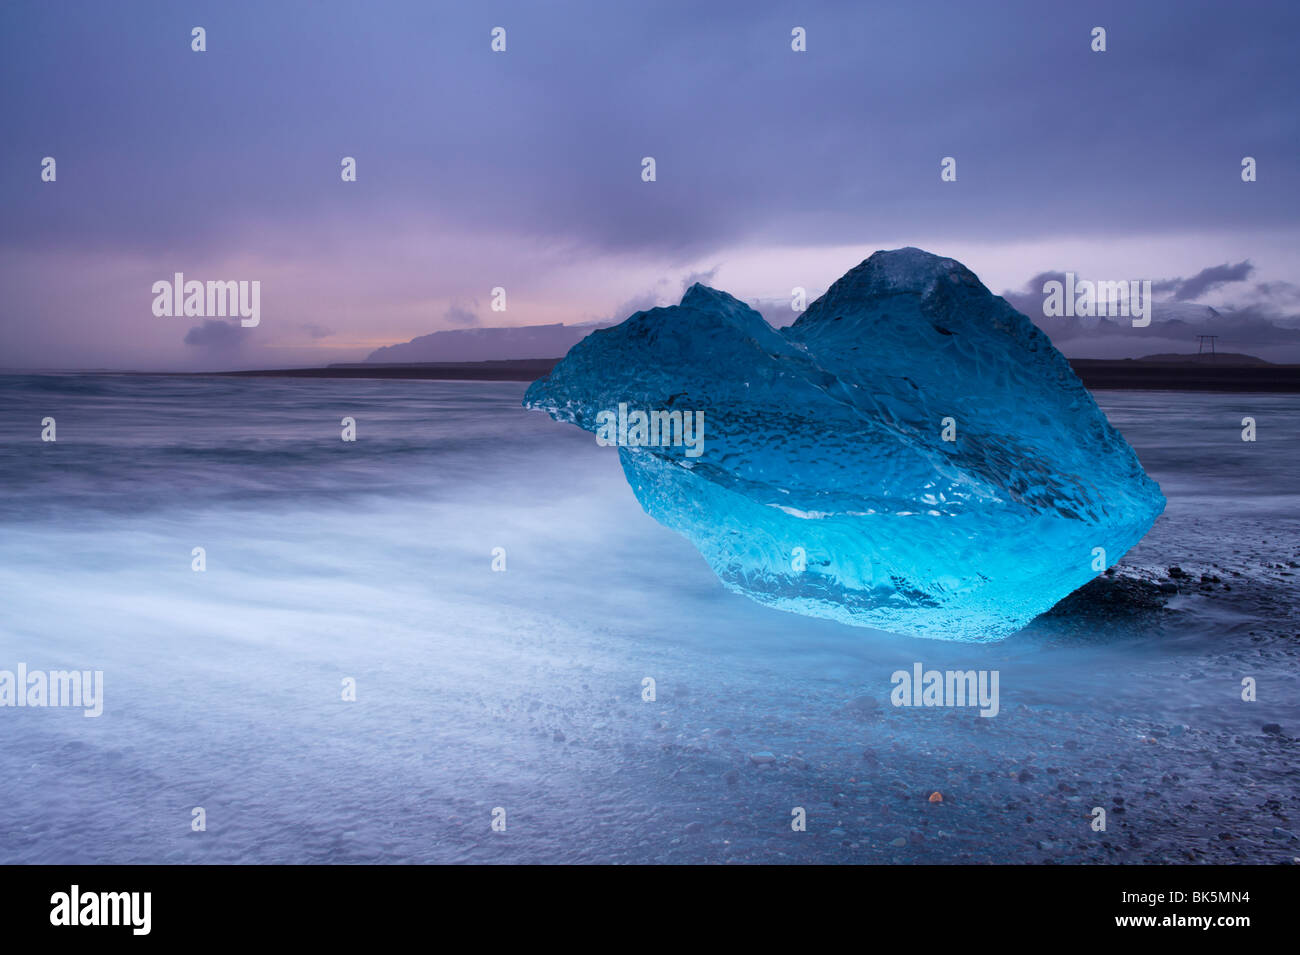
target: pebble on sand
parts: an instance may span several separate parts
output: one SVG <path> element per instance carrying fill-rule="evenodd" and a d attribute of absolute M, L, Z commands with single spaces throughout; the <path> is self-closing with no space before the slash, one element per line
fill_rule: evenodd
<path fill-rule="evenodd" d="M 933 803 L 943 803 L 943 797 L 940 791 L 934 791 L 928 798 L 928 802 Z"/>

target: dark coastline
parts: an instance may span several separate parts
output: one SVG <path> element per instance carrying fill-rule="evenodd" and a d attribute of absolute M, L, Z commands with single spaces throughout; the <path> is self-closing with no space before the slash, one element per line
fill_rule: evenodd
<path fill-rule="evenodd" d="M 1216 363 L 1212 361 L 1194 362 L 1168 362 L 1133 359 L 1114 360 L 1072 359 L 1069 363 L 1089 390 L 1166 390 L 1183 391 L 1300 393 L 1300 365 Z"/>
<path fill-rule="evenodd" d="M 1070 366 L 1090 390 L 1147 390 L 1300 393 L 1300 365 L 1218 363 L 1211 361 L 1178 362 L 1133 360 L 1073 359 Z M 399 364 L 361 363 L 339 364 L 315 368 L 222 372 L 224 376 L 265 377 L 399 379 L 501 381 L 530 382 L 547 375 L 557 362 L 557 358 L 494 361 Z"/>
<path fill-rule="evenodd" d="M 503 360 L 472 362 L 392 363 L 344 363 L 315 368 L 239 371 L 214 373 L 224 376 L 255 377 L 342 378 L 454 380 L 497 381 L 533 381 L 547 375 L 560 359 L 544 359 Z"/>

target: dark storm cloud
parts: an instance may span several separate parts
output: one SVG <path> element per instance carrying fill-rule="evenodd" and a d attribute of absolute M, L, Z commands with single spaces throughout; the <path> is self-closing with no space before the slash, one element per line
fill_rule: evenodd
<path fill-rule="evenodd" d="M 1029 279 L 1022 288 L 1005 290 L 1001 293 L 1003 298 L 1019 311 L 1029 317 L 1042 327 L 1044 323 L 1043 306 L 1045 297 L 1044 286 L 1049 282 L 1065 283 L 1067 274 L 1063 271 L 1046 271 L 1037 274 Z"/>
<path fill-rule="evenodd" d="M 476 312 L 476 303 L 471 306 L 453 302 L 444 313 L 444 319 L 451 325 L 455 327 L 466 327 L 478 325 L 480 320 Z"/>
<path fill-rule="evenodd" d="M 202 325 L 191 327 L 184 336 L 184 344 L 205 349 L 228 351 L 237 350 L 241 344 L 241 329 L 237 324 L 214 320 L 205 320 Z"/>
<path fill-rule="evenodd" d="M 1274 321 L 1286 328 L 1300 328 L 1300 285 L 1284 281 L 1256 283 L 1249 291 L 1244 300 L 1249 306 L 1263 314 L 1281 316 Z"/>
<path fill-rule="evenodd" d="M 1254 270 L 1254 266 L 1247 260 L 1234 265 L 1226 264 L 1205 268 L 1190 279 L 1176 279 L 1160 283 L 1163 286 L 1173 283 L 1173 299 L 1180 301 L 1193 301 L 1205 293 L 1229 283 L 1244 281 Z"/>
<path fill-rule="evenodd" d="M 1291 65 L 1300 12 L 1294 3 L 1096 3 L 1083 10 L 1038 2 L 754 5 L 748 3 L 502 4 L 485 13 L 475 5 L 230 2 L 194 10 L 160 2 L 8 3 L 0 11 L 0 97 L 6 119 L 6 147 L 0 165 L 0 242 L 33 245 L 78 242 L 157 252 L 259 246 L 281 227 L 308 244 L 342 230 L 360 240 L 407 220 L 561 240 L 575 248 L 651 250 L 683 258 L 735 240 L 824 244 L 922 232 L 997 238 L 1296 222 L 1296 72 Z M 48 154 L 59 161 L 57 186 L 38 182 L 39 161 Z M 1247 153 L 1260 161 L 1260 181 L 1243 185 L 1238 162 Z M 1088 32 L 1098 23 L 1109 28 L 1109 52 L 1091 53 Z M 491 53 L 488 30 L 499 23 L 509 31 L 507 52 Z M 208 52 L 191 52 L 189 30 L 200 19 L 207 30 Z M 357 158 L 358 181 L 344 186 L 338 174 L 342 156 Z M 939 182 L 939 160 L 957 158 L 958 182 Z M 806 27 L 808 52 L 791 52 L 790 30 Z M 643 156 L 657 159 L 657 182 L 640 181 Z"/>
<path fill-rule="evenodd" d="M 1010 296 L 1017 294 L 1025 294 L 1038 297 L 1040 305 L 1044 286 L 1049 282 L 1066 283 L 1066 273 L 1062 271 L 1046 271 L 1038 274 L 1029 279 L 1021 293 L 1004 293 L 1010 300 Z"/>
<path fill-rule="evenodd" d="M 1286 303 L 1292 306 L 1300 306 L 1300 285 L 1285 281 L 1257 282 L 1254 287 L 1254 291 L 1260 298 L 1281 303 Z"/>
<path fill-rule="evenodd" d="M 1085 345 L 1091 357 L 1139 357 L 1159 351 L 1194 352 L 1197 335 L 1218 335 L 1220 351 L 1256 349 L 1262 357 L 1288 361 L 1300 361 L 1300 317 L 1280 304 L 1293 288 L 1290 283 L 1258 283 L 1246 292 L 1260 294 L 1262 286 L 1274 301 L 1249 301 L 1244 299 L 1217 307 L 1193 304 L 1189 300 L 1210 289 L 1245 280 L 1254 268 L 1246 261 L 1237 264 L 1207 267 L 1189 279 L 1164 279 L 1151 282 L 1154 300 L 1150 327 L 1138 329 L 1125 318 L 1082 318 L 1044 315 L 1044 284 L 1050 281 L 1065 282 L 1065 271 L 1045 271 L 1030 278 L 1022 288 L 1002 292 L 1003 297 L 1047 333 L 1056 347 L 1068 354 L 1078 354 Z M 1075 274 L 1078 280 L 1095 278 Z"/>

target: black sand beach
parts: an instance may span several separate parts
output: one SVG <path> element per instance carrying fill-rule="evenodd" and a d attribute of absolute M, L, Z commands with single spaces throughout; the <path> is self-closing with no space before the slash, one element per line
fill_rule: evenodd
<path fill-rule="evenodd" d="M 1197 360 L 1193 358 L 1184 362 L 1138 359 L 1070 359 L 1071 366 L 1086 386 L 1093 390 L 1151 390 L 1300 393 L 1300 366 L 1263 363 L 1244 364 L 1228 360 Z M 547 375 L 559 358 L 470 362 L 442 362 L 409 364 L 355 363 L 332 364 L 326 367 L 222 372 L 228 376 L 267 377 L 522 381 L 530 382 Z"/>

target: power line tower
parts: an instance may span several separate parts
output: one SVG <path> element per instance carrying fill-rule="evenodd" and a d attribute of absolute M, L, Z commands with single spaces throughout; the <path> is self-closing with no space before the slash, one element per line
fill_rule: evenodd
<path fill-rule="evenodd" d="M 1198 357 L 1208 353 L 1212 361 L 1215 357 L 1215 342 L 1218 336 L 1216 335 L 1197 335 L 1198 341 Z M 1206 348 L 1207 342 L 1209 347 L 1207 353 Z"/>

